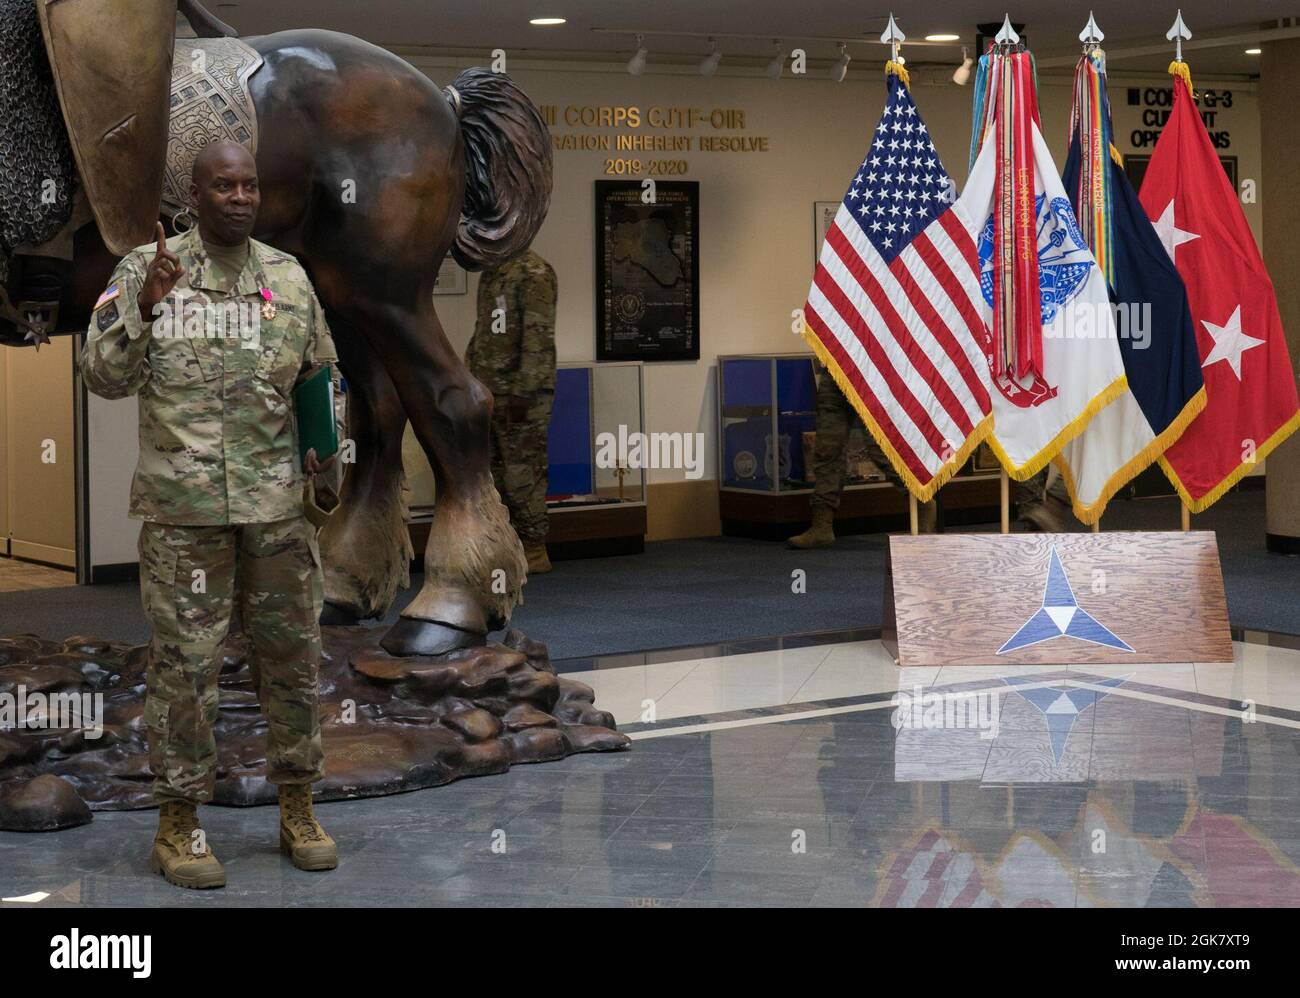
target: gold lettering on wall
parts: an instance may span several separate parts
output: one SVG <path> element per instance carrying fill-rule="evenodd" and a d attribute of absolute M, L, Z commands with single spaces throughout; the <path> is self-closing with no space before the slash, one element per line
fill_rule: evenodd
<path fill-rule="evenodd" d="M 742 108 L 655 105 L 644 108 L 637 105 L 605 104 L 547 104 L 540 107 L 542 118 L 552 130 L 553 148 L 558 151 L 753 153 L 770 151 L 770 138 L 764 135 L 735 134 L 747 131 L 747 114 Z M 624 165 L 624 169 L 605 171 L 636 173 L 643 164 L 640 160 L 610 160 Z M 674 160 L 674 172 L 686 170 L 686 160 Z"/>

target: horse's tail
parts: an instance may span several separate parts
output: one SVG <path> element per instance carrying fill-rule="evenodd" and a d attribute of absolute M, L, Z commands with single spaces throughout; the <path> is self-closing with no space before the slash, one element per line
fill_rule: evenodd
<path fill-rule="evenodd" d="M 533 102 L 508 76 L 480 68 L 465 69 L 444 92 L 459 118 L 466 151 L 466 192 L 452 253 L 457 262 L 466 269 L 474 271 L 496 267 L 523 251 L 530 244 L 548 212 L 552 182 L 552 152 L 549 132 Z"/>

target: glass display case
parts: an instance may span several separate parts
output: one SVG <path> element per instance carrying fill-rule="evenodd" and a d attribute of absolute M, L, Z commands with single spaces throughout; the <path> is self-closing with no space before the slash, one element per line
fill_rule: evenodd
<path fill-rule="evenodd" d="M 644 430 L 643 371 L 640 361 L 615 363 L 567 363 L 558 365 L 555 396 L 548 436 L 549 471 L 547 493 L 548 510 L 555 513 L 579 509 L 620 505 L 643 505 L 645 501 L 645 471 L 634 458 L 642 450 L 631 445 Z"/>
<path fill-rule="evenodd" d="M 719 356 L 717 374 L 720 516 L 725 534 L 778 538 L 787 535 L 810 518 L 809 502 L 815 487 L 816 397 L 816 361 L 809 352 Z M 837 516 L 841 531 L 892 529 L 907 519 L 907 499 L 903 490 L 893 487 L 869 455 L 867 429 L 855 419 L 845 449 L 844 488 Z M 998 507 L 998 466 L 990 451 L 982 447 L 941 492 L 941 503 L 949 524 L 972 522 Z"/>
<path fill-rule="evenodd" d="M 805 354 L 772 354 L 718 357 L 720 488 L 775 493 L 810 489 L 812 436 L 815 432 L 816 386 L 812 356 Z"/>

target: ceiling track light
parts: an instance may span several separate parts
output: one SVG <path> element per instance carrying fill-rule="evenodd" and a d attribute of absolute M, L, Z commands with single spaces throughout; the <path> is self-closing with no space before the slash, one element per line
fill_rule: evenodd
<path fill-rule="evenodd" d="M 836 82 L 842 82 L 846 77 L 848 68 L 851 58 L 847 50 L 847 44 L 839 41 L 838 46 L 840 53 L 838 60 L 831 66 L 829 75 L 832 80 Z"/>
<path fill-rule="evenodd" d="M 783 70 L 785 58 L 785 54 L 781 47 L 780 39 L 773 39 L 773 43 L 775 51 L 766 68 L 766 75 L 772 79 L 777 79 L 781 77 Z"/>
<path fill-rule="evenodd" d="M 699 65 L 699 70 L 702 75 L 707 76 L 713 75 L 716 71 L 722 59 L 722 54 L 715 39 L 710 38 L 711 50 L 709 54 L 703 59 Z"/>
<path fill-rule="evenodd" d="M 648 51 L 644 43 L 644 35 L 639 33 L 636 36 L 637 49 L 635 53 L 629 60 L 627 65 L 627 69 L 630 75 L 638 76 L 643 73 L 647 63 Z"/>
<path fill-rule="evenodd" d="M 973 60 L 969 56 L 967 47 L 962 47 L 962 62 L 952 75 L 952 81 L 959 86 L 964 86 L 968 84 L 970 79 L 973 64 Z"/>

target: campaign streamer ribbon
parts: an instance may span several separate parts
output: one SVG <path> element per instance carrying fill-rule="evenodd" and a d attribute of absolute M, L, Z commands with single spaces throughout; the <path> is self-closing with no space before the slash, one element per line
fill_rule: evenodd
<path fill-rule="evenodd" d="M 1010 374 L 1019 379 L 1044 377 L 1037 243 L 1033 130 L 1038 117 L 1029 53 L 994 54 L 990 75 L 998 76 L 994 134 L 997 149 L 994 224 L 994 300 L 993 304 L 995 375 Z"/>
<path fill-rule="evenodd" d="M 1085 239 L 1092 248 L 1097 263 L 1110 286 L 1114 287 L 1114 255 L 1113 251 L 1111 174 L 1112 138 L 1109 110 L 1103 85 L 1104 63 L 1099 49 L 1080 58 L 1076 68 L 1070 126 L 1070 138 L 1077 133 L 1080 143 L 1080 168 L 1077 195 L 1077 219 Z"/>

